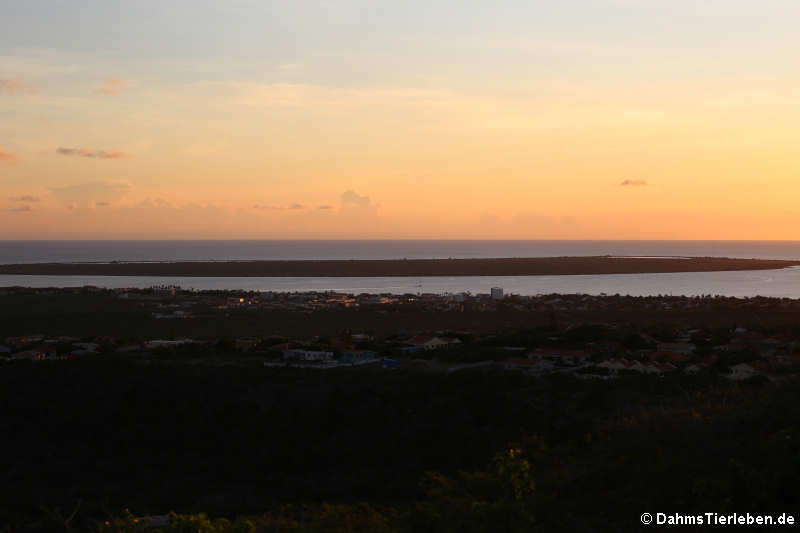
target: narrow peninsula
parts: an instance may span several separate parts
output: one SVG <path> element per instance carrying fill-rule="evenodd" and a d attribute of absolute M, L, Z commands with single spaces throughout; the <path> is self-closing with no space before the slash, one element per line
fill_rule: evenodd
<path fill-rule="evenodd" d="M 781 269 L 800 265 L 800 261 L 706 257 L 632 257 L 594 256 L 590 257 L 558 257 L 522 258 L 351 260 L 275 260 L 241 261 L 114 262 L 6 264 L 0 266 L 0 275 L 141 276 L 227 277 L 335 277 L 506 276 L 584 275 L 701 272 Z"/>

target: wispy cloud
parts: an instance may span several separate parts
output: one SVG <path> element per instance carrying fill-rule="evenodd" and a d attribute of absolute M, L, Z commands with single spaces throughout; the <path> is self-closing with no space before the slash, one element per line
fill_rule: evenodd
<path fill-rule="evenodd" d="M 21 196 L 13 197 L 9 197 L 10 201 L 14 202 L 33 203 L 40 202 L 40 197 L 31 195 L 23 195 Z"/>
<path fill-rule="evenodd" d="M 12 163 L 16 161 L 17 161 L 17 157 L 13 154 L 8 152 L 0 146 L 0 162 L 7 162 Z"/>
<path fill-rule="evenodd" d="M 112 204 L 110 202 L 106 201 L 95 202 L 95 206 L 100 207 L 108 207 Z"/>
<path fill-rule="evenodd" d="M 372 202 L 369 196 L 360 194 L 353 190 L 349 189 L 342 193 L 340 197 L 340 207 L 337 212 L 338 216 L 342 217 L 349 220 L 364 220 L 368 219 L 373 220 L 377 215 L 378 205 Z"/>
<path fill-rule="evenodd" d="M 343 206 L 369 207 L 371 203 L 369 196 L 362 196 L 352 190 L 348 190 L 341 194 L 341 202 Z"/>
<path fill-rule="evenodd" d="M 253 209 L 262 210 L 301 210 L 306 209 L 305 205 L 298 203 L 293 203 L 287 207 L 281 206 L 258 204 L 253 205 Z"/>
<path fill-rule="evenodd" d="M 81 206 L 102 206 L 101 204 L 119 200 L 123 197 L 130 191 L 131 187 L 128 183 L 120 182 L 91 182 L 52 188 L 49 190 L 57 200 L 65 203 L 71 210 Z"/>
<path fill-rule="evenodd" d="M 321 205 L 317 207 L 317 209 L 322 210 L 330 210 L 334 208 L 334 206 L 330 205 Z"/>
<path fill-rule="evenodd" d="M 620 186 L 645 186 L 647 185 L 647 181 L 639 179 L 626 179 L 620 183 Z"/>
<path fill-rule="evenodd" d="M 71 148 L 59 147 L 56 153 L 67 156 L 76 156 L 101 159 L 119 159 L 129 157 L 129 155 L 116 149 L 107 150 L 103 150 L 83 148 Z"/>
<path fill-rule="evenodd" d="M 37 92 L 37 88 L 33 84 L 26 82 L 20 78 L 14 78 L 10 79 L 0 79 L 0 93 L 15 94 L 33 94 Z"/>
<path fill-rule="evenodd" d="M 33 208 L 29 205 L 23 205 L 23 206 L 8 208 L 8 211 L 13 212 L 31 212 Z"/>
<path fill-rule="evenodd" d="M 128 84 L 124 80 L 116 78 L 108 78 L 103 84 L 102 86 L 97 89 L 97 92 L 108 95 L 115 95 L 120 93 L 128 88 Z"/>

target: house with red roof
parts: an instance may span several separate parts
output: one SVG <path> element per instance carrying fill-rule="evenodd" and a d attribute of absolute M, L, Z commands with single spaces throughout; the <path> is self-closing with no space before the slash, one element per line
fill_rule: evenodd
<path fill-rule="evenodd" d="M 611 359 L 596 365 L 601 368 L 606 368 L 613 373 L 625 370 L 647 374 L 660 374 L 675 371 L 676 367 L 669 363 L 657 362 L 653 361 L 649 362 L 645 362 L 633 361 L 625 359 Z"/>

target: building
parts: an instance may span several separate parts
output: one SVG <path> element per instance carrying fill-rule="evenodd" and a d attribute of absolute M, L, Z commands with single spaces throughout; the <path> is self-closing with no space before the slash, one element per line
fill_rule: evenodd
<path fill-rule="evenodd" d="M 261 343 L 261 341 L 259 338 L 251 337 L 240 337 L 235 340 L 235 344 L 236 348 L 244 351 L 253 349 Z"/>
<path fill-rule="evenodd" d="M 38 361 L 46 359 L 48 355 L 46 352 L 40 349 L 29 350 L 15 353 L 16 354 L 11 355 L 11 359 L 16 360 L 27 360 Z"/>
<path fill-rule="evenodd" d="M 434 350 L 443 348 L 447 348 L 452 346 L 461 344 L 460 340 L 456 338 L 431 336 L 416 336 L 406 342 L 412 346 L 424 349 L 425 350 Z"/>
<path fill-rule="evenodd" d="M 575 365 L 583 363 L 589 359 L 589 354 L 581 350 L 572 350 L 557 348 L 540 348 L 527 353 L 528 359 L 546 360 L 563 365 Z"/>
<path fill-rule="evenodd" d="M 657 351 L 662 352 L 671 352 L 685 354 L 689 355 L 694 352 L 696 347 L 694 343 L 678 342 L 662 342 L 657 345 Z"/>
<path fill-rule="evenodd" d="M 309 361 L 325 361 L 332 360 L 334 356 L 333 352 L 329 351 L 323 351 L 299 349 L 288 349 L 283 351 L 283 359 L 291 359 Z"/>
<path fill-rule="evenodd" d="M 173 285 L 158 285 L 151 287 L 151 291 L 154 296 L 162 297 L 166 297 L 175 296 L 180 287 Z"/>
<path fill-rule="evenodd" d="M 750 378 L 755 376 L 760 373 L 751 365 L 746 363 L 741 363 L 730 367 L 729 373 L 726 377 L 733 380 L 742 380 Z"/>
<path fill-rule="evenodd" d="M 343 363 L 354 364 L 363 363 L 369 361 L 376 360 L 378 356 L 376 352 L 368 350 L 347 350 L 343 351 L 339 360 Z"/>
<path fill-rule="evenodd" d="M 504 297 L 503 292 L 503 288 L 499 287 L 492 287 L 491 290 L 491 298 L 494 300 L 503 300 Z"/>
<path fill-rule="evenodd" d="M 156 340 L 150 340 L 145 343 L 146 348 L 151 349 L 170 347 L 178 346 L 186 344 L 191 341 L 185 340 L 162 340 L 158 339 Z"/>

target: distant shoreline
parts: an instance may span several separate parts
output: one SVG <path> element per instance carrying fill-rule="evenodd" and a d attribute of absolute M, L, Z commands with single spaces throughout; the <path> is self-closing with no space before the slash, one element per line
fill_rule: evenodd
<path fill-rule="evenodd" d="M 701 272 L 781 269 L 800 265 L 800 261 L 706 257 L 648 257 L 590 256 L 586 257 L 560 257 L 467 259 L 354 260 L 306 260 L 132 262 L 80 263 L 44 263 L 0 265 L 0 275 L 100 276 L 244 277 L 351 277 L 506 276 L 590 275 Z"/>

